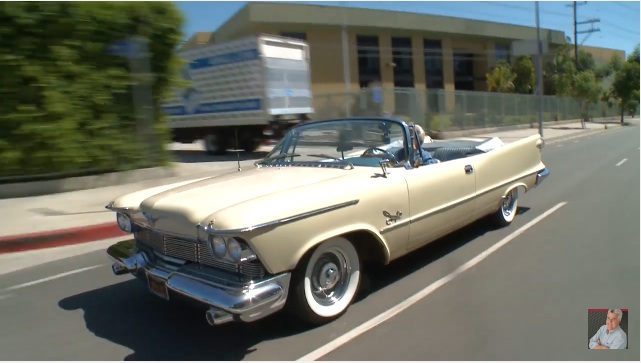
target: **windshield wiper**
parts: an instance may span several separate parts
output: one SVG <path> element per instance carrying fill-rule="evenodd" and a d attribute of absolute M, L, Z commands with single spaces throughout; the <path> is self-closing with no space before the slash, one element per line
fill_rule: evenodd
<path fill-rule="evenodd" d="M 332 159 L 336 161 L 338 161 L 349 166 L 353 169 L 353 164 L 348 161 L 344 159 L 339 158 L 325 154 L 310 154 L 306 156 L 309 156 L 323 158 Z"/>
<path fill-rule="evenodd" d="M 256 164 L 261 164 L 272 160 L 285 158 L 290 157 L 296 157 L 301 156 L 300 154 L 290 153 L 283 153 L 262 159 L 256 162 Z"/>

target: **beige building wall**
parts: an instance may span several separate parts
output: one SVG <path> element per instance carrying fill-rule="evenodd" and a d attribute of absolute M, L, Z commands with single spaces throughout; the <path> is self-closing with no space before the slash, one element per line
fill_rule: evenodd
<path fill-rule="evenodd" d="M 441 35 L 407 28 L 402 30 L 389 30 L 378 28 L 349 27 L 348 31 L 351 96 L 347 96 L 344 80 L 341 27 L 336 25 L 306 24 L 294 21 L 286 23 L 262 21 L 258 23 L 251 21 L 255 15 L 246 7 L 237 13 L 216 33 L 197 33 L 186 45 L 193 45 L 227 41 L 251 34 L 263 33 L 278 34 L 285 32 L 305 33 L 310 49 L 311 76 L 312 88 L 315 98 L 315 106 L 319 112 L 319 117 L 336 117 L 344 115 L 348 106 L 350 110 L 357 109 L 365 101 L 357 96 L 359 92 L 358 61 L 356 42 L 356 35 L 377 35 L 379 39 L 381 82 L 381 86 L 388 91 L 384 93 L 383 111 L 395 112 L 395 97 L 391 91 L 394 87 L 394 74 L 391 41 L 392 36 L 411 37 L 413 62 L 414 86 L 416 90 L 426 90 L 423 39 L 441 40 L 443 63 L 443 86 L 447 94 L 444 101 L 447 109 L 452 110 L 455 105 L 455 98 L 450 92 L 455 90 L 454 63 L 454 54 L 460 52 L 474 53 L 474 91 L 487 91 L 485 75 L 496 62 L 495 51 L 496 38 L 458 34 L 447 34 Z M 614 53 L 619 54 L 623 58 L 625 53 L 617 50 L 582 46 L 580 48 L 593 54 L 598 63 L 607 62 Z M 426 97 L 419 97 L 416 103 L 422 111 L 426 109 Z M 475 34 L 480 34 L 492 30 L 494 25 L 490 24 Z M 467 24 L 468 20 L 458 19 L 459 22 Z M 506 25 L 495 25 L 497 29 Z"/>

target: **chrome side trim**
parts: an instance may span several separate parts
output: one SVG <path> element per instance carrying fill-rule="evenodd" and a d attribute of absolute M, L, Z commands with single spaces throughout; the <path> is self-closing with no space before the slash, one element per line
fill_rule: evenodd
<path fill-rule="evenodd" d="M 382 234 L 393 231 L 394 230 L 404 226 L 408 224 L 410 224 L 411 220 L 410 218 L 407 218 L 403 220 L 387 226 L 378 231 Z"/>
<path fill-rule="evenodd" d="M 265 228 L 286 224 L 312 217 L 350 206 L 358 204 L 360 200 L 350 200 L 352 201 L 345 202 L 299 214 L 271 221 L 251 226 L 234 229 L 220 230 L 215 228 L 212 223 L 206 226 L 199 225 L 199 228 L 204 230 L 205 234 L 226 235 L 239 235 L 243 233 Z"/>
<path fill-rule="evenodd" d="M 199 268 L 187 265 L 169 269 L 164 264 L 153 262 L 147 258 L 144 252 L 137 249 L 133 240 L 118 242 L 108 248 L 107 253 L 113 262 L 112 269 L 115 275 L 130 273 L 136 276 L 151 276 L 163 283 L 168 293 L 180 295 L 210 307 L 207 319 L 211 323 L 220 324 L 237 319 L 246 322 L 258 320 L 283 308 L 287 298 L 291 276 L 289 272 L 271 276 L 262 279 L 245 282 L 240 282 L 199 273 Z"/>

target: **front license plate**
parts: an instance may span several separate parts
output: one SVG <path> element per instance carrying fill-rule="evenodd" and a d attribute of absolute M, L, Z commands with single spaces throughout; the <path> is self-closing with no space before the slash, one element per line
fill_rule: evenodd
<path fill-rule="evenodd" d="M 164 281 L 155 277 L 151 275 L 147 274 L 148 286 L 150 291 L 156 295 L 166 300 L 169 300 L 169 296 L 167 287 Z"/>

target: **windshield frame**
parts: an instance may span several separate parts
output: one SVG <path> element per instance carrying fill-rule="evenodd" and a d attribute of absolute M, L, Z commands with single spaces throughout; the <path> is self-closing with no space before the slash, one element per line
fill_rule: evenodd
<path fill-rule="evenodd" d="M 307 165 L 318 166 L 344 167 L 348 166 L 355 167 L 343 161 L 323 161 L 320 159 L 317 161 L 295 161 L 293 154 L 297 154 L 296 149 L 299 132 L 332 123 L 336 123 L 381 122 L 394 124 L 401 128 L 401 135 L 405 151 L 406 159 L 398 163 L 389 160 L 391 167 L 404 167 L 411 170 L 415 164 L 416 153 L 414 151 L 414 143 L 410 142 L 411 138 L 410 133 L 410 125 L 403 120 L 395 118 L 377 117 L 349 117 L 305 122 L 292 127 L 274 146 L 265 157 L 255 163 L 256 167 L 283 166 L 303 166 Z M 277 159 L 273 159 L 267 162 L 267 159 L 276 157 L 285 152 L 287 156 Z M 346 157 L 344 161 L 350 161 Z"/>

